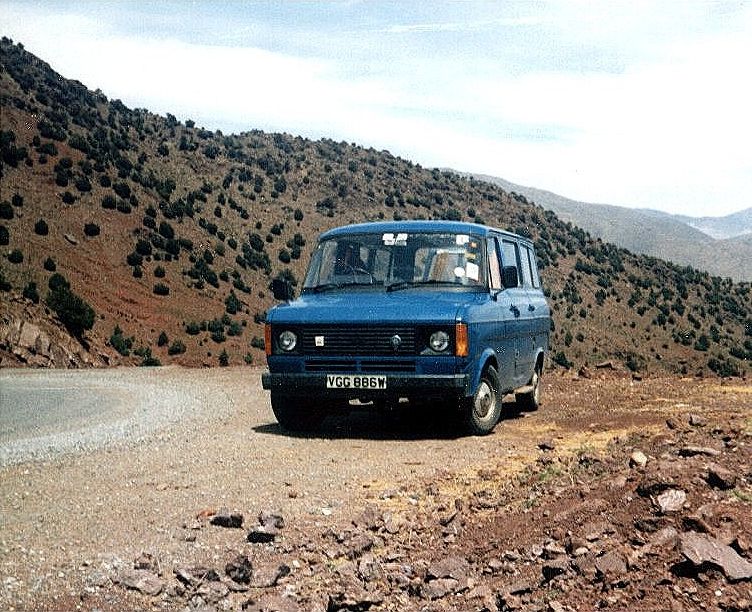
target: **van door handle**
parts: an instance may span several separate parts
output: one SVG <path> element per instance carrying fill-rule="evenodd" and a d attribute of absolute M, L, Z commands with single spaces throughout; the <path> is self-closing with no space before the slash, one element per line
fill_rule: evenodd
<path fill-rule="evenodd" d="M 535 306 L 533 304 L 529 304 L 528 306 L 528 310 L 531 312 L 535 311 Z"/>
<path fill-rule="evenodd" d="M 518 317 L 520 316 L 520 312 L 519 308 L 515 305 L 514 304 L 510 306 L 510 311 L 516 316 L 514 317 Z"/>

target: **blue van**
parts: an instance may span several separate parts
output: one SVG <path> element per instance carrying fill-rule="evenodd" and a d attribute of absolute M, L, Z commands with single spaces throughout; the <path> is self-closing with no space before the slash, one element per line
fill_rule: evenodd
<path fill-rule="evenodd" d="M 262 388 L 271 391 L 271 406 L 280 426 L 293 431 L 315 428 L 325 415 L 354 402 L 382 407 L 404 404 L 451 408 L 461 416 L 469 433 L 479 435 L 491 433 L 501 415 L 501 398 L 513 392 L 520 407 L 534 411 L 540 403 L 540 383 L 550 331 L 550 310 L 542 290 L 532 243 L 521 236 L 478 224 L 444 221 L 404 221 L 355 224 L 323 232 L 313 253 L 299 299 L 294 299 L 290 283 L 277 279 L 271 284 L 275 298 L 286 302 L 269 310 L 265 330 L 268 371 L 262 374 Z"/>

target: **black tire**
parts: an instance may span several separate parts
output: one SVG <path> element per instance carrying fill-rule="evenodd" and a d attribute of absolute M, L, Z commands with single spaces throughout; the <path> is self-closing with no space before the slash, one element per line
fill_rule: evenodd
<path fill-rule="evenodd" d="M 522 394 L 516 394 L 515 397 L 518 408 L 523 411 L 536 411 L 539 407 L 541 402 L 540 395 L 540 385 L 541 373 L 537 366 L 528 384 L 533 387 L 532 391 Z"/>
<path fill-rule="evenodd" d="M 291 431 L 310 431 L 319 427 L 325 416 L 325 411 L 313 401 L 308 398 L 289 396 L 279 393 L 271 392 L 271 404 L 274 415 L 282 428 Z"/>
<path fill-rule="evenodd" d="M 465 400 L 463 408 L 463 412 L 466 428 L 471 435 L 486 435 L 492 432 L 500 418 L 502 406 L 499 391 L 499 381 L 496 369 L 492 366 L 488 366 L 483 373 L 479 384 L 473 397 Z"/>

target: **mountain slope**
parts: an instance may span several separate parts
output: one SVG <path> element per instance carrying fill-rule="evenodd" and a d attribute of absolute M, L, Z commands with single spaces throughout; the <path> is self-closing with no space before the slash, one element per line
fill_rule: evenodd
<path fill-rule="evenodd" d="M 611 242 L 636 253 L 643 253 L 671 261 L 679 265 L 689 265 L 716 275 L 740 281 L 752 281 L 752 234 L 748 234 L 752 209 L 717 219 L 685 217 L 647 209 L 635 209 L 603 204 L 592 204 L 575 201 L 544 190 L 516 185 L 500 178 L 483 175 L 474 175 L 479 179 L 501 186 L 505 190 L 523 195 L 544 208 L 555 212 L 562 220 L 573 223 L 605 241 Z M 727 250 L 727 245 L 715 238 L 739 237 L 733 243 L 735 250 Z"/>
<path fill-rule="evenodd" d="M 121 104 L 55 73 L 48 65 L 4 37 L 0 45 L 1 158 L 0 237 L 0 284 L 13 299 L 1 299 L 0 316 L 5 321 L 29 320 L 47 330 L 50 315 L 64 321 L 95 362 L 123 363 L 238 364 L 263 361 L 263 314 L 273 303 L 267 286 L 277 274 L 300 280 L 317 233 L 336 225 L 385 218 L 438 218 L 476 220 L 528 235 L 535 240 L 547 292 L 554 310 L 553 364 L 593 364 L 609 358 L 641 371 L 704 372 L 743 372 L 752 353 L 752 298 L 749 285 L 739 285 L 648 257 L 636 255 L 596 239 L 518 196 L 483 181 L 425 168 L 382 151 L 324 139 L 319 141 L 255 131 L 229 136 Z M 0 339 L 5 364 L 30 363 L 26 353 L 14 354 L 13 341 Z M 91 313 L 72 297 L 81 298 L 91 306 Z"/>

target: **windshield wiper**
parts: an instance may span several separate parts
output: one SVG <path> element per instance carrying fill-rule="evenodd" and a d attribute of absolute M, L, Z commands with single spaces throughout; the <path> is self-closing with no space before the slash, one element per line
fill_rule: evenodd
<path fill-rule="evenodd" d="M 326 283 L 318 285 L 309 288 L 315 293 L 324 292 L 333 289 L 337 289 L 342 287 L 342 284 L 338 283 Z"/>
<path fill-rule="evenodd" d="M 428 285 L 461 286 L 452 281 L 434 280 L 412 281 L 403 280 L 394 282 L 386 286 L 386 290 L 390 292 L 412 287 L 423 285 Z"/>
<path fill-rule="evenodd" d="M 315 293 L 323 292 L 334 289 L 339 289 L 344 287 L 357 286 L 372 286 L 377 283 L 369 282 L 361 282 L 353 281 L 355 282 L 331 283 L 326 283 L 314 286 L 315 287 L 309 288 Z"/>

